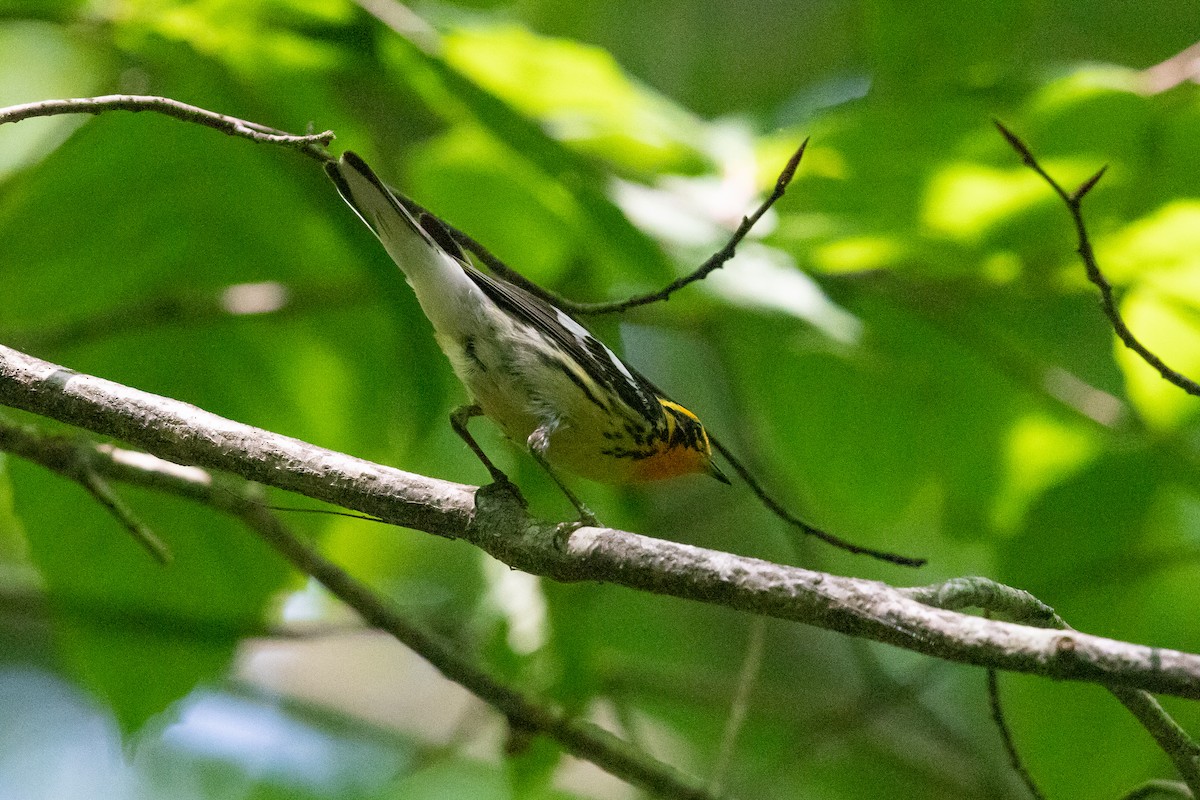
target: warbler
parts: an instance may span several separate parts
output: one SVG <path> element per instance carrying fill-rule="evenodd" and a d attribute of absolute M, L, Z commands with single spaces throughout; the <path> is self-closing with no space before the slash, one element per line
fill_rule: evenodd
<path fill-rule="evenodd" d="M 695 414 L 664 396 L 568 314 L 524 289 L 475 269 L 444 226 L 432 215 L 413 216 L 362 159 L 349 150 L 325 168 L 342 197 L 375 234 L 406 277 L 433 328 L 437 341 L 472 400 L 452 413 L 450 422 L 499 483 L 509 480 L 492 463 L 467 430 L 468 419 L 481 414 L 491 419 L 510 440 L 525 446 L 561 488 L 585 519 L 595 519 L 556 474 L 558 468 L 604 483 L 640 483 L 700 472 L 730 483 L 715 463 L 707 432 Z"/>

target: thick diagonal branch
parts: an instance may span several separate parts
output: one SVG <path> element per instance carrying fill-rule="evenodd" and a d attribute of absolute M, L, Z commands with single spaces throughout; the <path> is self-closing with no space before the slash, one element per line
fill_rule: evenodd
<path fill-rule="evenodd" d="M 381 466 L 218 417 L 193 406 L 78 373 L 0 346 L 0 403 L 125 440 L 169 461 L 223 470 L 427 532 L 464 538 L 514 568 L 564 581 L 602 581 L 799 622 L 892 644 L 946 660 L 1062 679 L 1087 681 L 1200 699 L 1200 656 L 1103 638 L 1073 631 L 1056 631 L 986 619 L 930 607 L 903 591 L 878 582 L 837 576 L 604 528 L 580 528 L 563 543 L 554 525 L 530 519 L 509 497 Z"/>

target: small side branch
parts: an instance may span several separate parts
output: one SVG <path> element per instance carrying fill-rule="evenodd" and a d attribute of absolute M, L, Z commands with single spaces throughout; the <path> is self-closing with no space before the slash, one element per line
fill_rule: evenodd
<path fill-rule="evenodd" d="M 952 580 L 930 586 L 901 590 L 906 595 L 939 608 L 956 609 L 975 607 L 998 613 L 1042 627 L 1072 631 L 1069 625 L 1048 606 L 1028 593 L 979 577 Z M 1151 695 L 1144 691 L 1126 686 L 1104 684 L 1146 729 L 1170 759 L 1195 797 L 1200 797 L 1200 747 Z M 1012 743 L 1011 736 L 998 709 L 997 691 L 994 685 L 994 670 L 989 670 L 989 693 L 992 699 L 995 718 L 1003 736 L 1013 764 L 1035 797 L 1040 797 L 1040 793 L 1023 767 Z"/>
<path fill-rule="evenodd" d="M 158 562 L 163 565 L 171 563 L 173 557 L 167 545 L 135 515 L 133 511 L 112 488 L 89 464 L 81 468 L 74 477 L 94 498 L 103 507 L 127 530 L 135 541 L 145 549 Z"/>
<path fill-rule="evenodd" d="M 998 729 L 1012 768 L 1017 774 L 1034 800 L 1047 800 L 1025 766 L 1016 745 L 1004 715 L 999 693 L 998 674 L 996 670 L 988 668 L 987 673 L 987 685 L 989 702 L 992 718 Z"/>
<path fill-rule="evenodd" d="M 1145 692 L 1124 687 L 1109 687 L 1110 691 L 1143 726 L 1173 763 L 1190 792 L 1190 797 L 1200 797 L 1200 747 L 1189 735 L 1165 710 L 1153 696 Z"/>
<path fill-rule="evenodd" d="M 56 99 L 0 108 L 0 124 L 16 122 L 30 118 L 84 113 L 94 115 L 110 111 L 153 112 L 218 130 L 228 135 L 246 138 L 256 142 L 274 144 L 296 149 L 318 160 L 327 161 L 332 158 L 324 150 L 336 136 L 330 131 L 308 135 L 293 134 L 227 115 L 221 114 L 165 97 L 136 95 L 108 95 L 86 98 Z"/>
<path fill-rule="evenodd" d="M 907 556 L 856 544 L 809 524 L 795 515 L 769 494 L 755 477 L 729 449 L 714 436 L 710 435 L 710 443 L 729 463 L 763 505 L 776 516 L 805 535 L 812 536 L 832 546 L 857 555 L 864 555 L 886 562 L 908 567 L 919 568 L 927 562 L 925 558 Z"/>
<path fill-rule="evenodd" d="M 164 565 L 172 562 L 172 555 L 167 545 L 144 524 L 111 486 L 103 469 L 96 468 L 96 445 L 83 441 L 60 436 L 51 438 L 38 434 L 31 428 L 10 423 L 0 417 L 0 452 L 9 452 L 38 464 L 82 486 L 155 560 Z M 101 463 L 108 461 L 106 457 L 100 456 Z"/>
<path fill-rule="evenodd" d="M 692 272 L 675 280 L 657 291 L 609 303 L 566 303 L 569 312 L 587 315 L 604 314 L 627 311 L 636 307 L 656 302 L 669 300 L 671 295 L 690 284 L 701 280 L 722 267 L 736 255 L 736 249 L 761 218 L 785 193 L 793 178 L 809 142 L 807 137 L 790 158 L 777 178 L 772 192 L 749 217 L 745 217 L 723 247 Z"/>
<path fill-rule="evenodd" d="M 1138 340 L 1125 323 L 1117 307 L 1113 289 L 1099 268 L 1081 210 L 1082 200 L 1094 187 L 1105 173 L 1107 166 L 1102 168 L 1072 192 L 1067 192 L 1038 162 L 1026 144 L 999 121 L 993 120 L 999 131 L 1018 154 L 1026 165 L 1043 179 L 1064 202 L 1072 218 L 1078 239 L 1078 252 L 1084 265 L 1088 279 L 1099 289 L 1102 308 L 1116 333 L 1126 347 L 1134 351 L 1166 380 L 1193 396 L 1200 396 L 1200 385 L 1173 369 Z"/>

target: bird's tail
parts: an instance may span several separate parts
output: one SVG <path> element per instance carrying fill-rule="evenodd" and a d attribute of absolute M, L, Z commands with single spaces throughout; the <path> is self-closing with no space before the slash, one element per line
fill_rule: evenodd
<path fill-rule="evenodd" d="M 346 151 L 338 161 L 326 163 L 325 170 L 343 198 L 375 234 L 412 285 L 427 315 L 438 329 L 447 329 L 441 323 L 446 322 L 453 326 L 453 320 L 438 319 L 460 307 L 455 301 L 461 292 L 475 292 L 479 291 L 467 276 L 457 251 L 452 255 L 429 234 L 366 163 L 353 152 Z"/>

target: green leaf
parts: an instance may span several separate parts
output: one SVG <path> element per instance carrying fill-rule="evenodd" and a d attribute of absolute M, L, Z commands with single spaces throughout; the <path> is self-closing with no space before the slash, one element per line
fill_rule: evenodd
<path fill-rule="evenodd" d="M 82 497 L 83 489 L 43 470 L 21 463 L 12 468 L 17 510 L 27 531 L 32 559 L 44 581 L 54 614 L 57 644 L 73 675 L 112 708 L 125 730 L 134 730 L 201 683 L 218 679 L 225 670 L 239 640 L 260 631 L 270 597 L 281 587 L 285 574 L 282 561 L 247 530 L 209 510 L 143 490 L 117 489 L 141 520 L 164 540 L 174 557 L 167 567 L 154 562 L 102 508 Z"/>
<path fill-rule="evenodd" d="M 514 798 L 533 798 L 546 796 L 555 772 L 562 759 L 562 751 L 560 746 L 543 736 L 524 736 L 519 732 L 511 732 L 508 745 L 509 749 L 506 765 Z"/>
<path fill-rule="evenodd" d="M 697 150 L 705 130 L 698 119 L 632 80 L 606 51 L 574 41 L 539 36 L 522 27 L 511 25 L 462 27 L 451 31 L 445 37 L 445 60 L 482 87 L 531 118 L 538 119 L 556 139 L 642 175 L 661 173 L 695 173 L 706 167 L 706 160 Z"/>
<path fill-rule="evenodd" d="M 577 214 L 585 226 L 589 241 L 604 242 L 605 246 L 581 254 L 586 260 L 616 271 L 646 274 L 660 279 L 672 275 L 673 271 L 657 245 L 629 222 L 605 194 L 605 178 L 589 163 L 549 136 L 534 123 L 479 86 L 443 60 L 426 54 L 407 42 L 389 39 L 387 49 L 399 77 L 422 94 L 427 103 L 449 119 L 470 121 L 481 126 L 506 147 L 510 158 L 524 159 L 565 188 L 578 208 Z"/>

